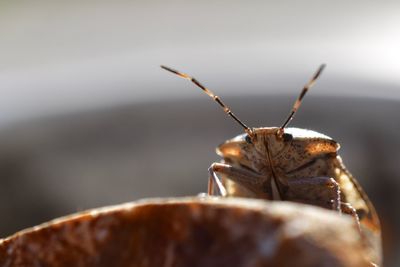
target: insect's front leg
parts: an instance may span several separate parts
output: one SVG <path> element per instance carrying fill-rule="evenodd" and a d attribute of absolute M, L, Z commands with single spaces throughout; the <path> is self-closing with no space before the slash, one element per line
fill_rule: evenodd
<path fill-rule="evenodd" d="M 262 176 L 256 173 L 243 169 L 226 164 L 220 163 L 214 163 L 210 166 L 209 171 L 208 195 L 214 195 L 214 188 L 216 187 L 218 190 L 220 195 L 225 196 L 227 195 L 227 191 L 219 178 L 217 174 L 221 174 L 227 176 L 231 180 L 245 187 L 250 190 L 256 192 L 260 191 L 260 184 L 262 180 Z"/>
<path fill-rule="evenodd" d="M 353 217 L 357 224 L 360 231 L 361 232 L 359 216 L 358 215 L 355 208 L 349 203 L 347 203 L 341 202 L 341 212 L 345 214 L 347 214 Z"/>
<path fill-rule="evenodd" d="M 340 189 L 339 185 L 333 178 L 325 177 L 314 177 L 312 178 L 300 178 L 292 180 L 288 180 L 283 193 L 283 199 L 291 201 L 304 203 L 322 207 L 328 209 L 340 211 L 341 209 L 340 193 Z"/>
<path fill-rule="evenodd" d="M 215 186 L 217 187 L 219 192 L 218 192 L 221 196 L 225 197 L 227 194 L 226 190 L 221 181 L 217 175 L 218 167 L 214 166 L 219 163 L 214 163 L 209 167 L 208 171 L 209 171 L 208 190 L 208 195 L 210 196 L 214 195 L 214 190 Z"/>

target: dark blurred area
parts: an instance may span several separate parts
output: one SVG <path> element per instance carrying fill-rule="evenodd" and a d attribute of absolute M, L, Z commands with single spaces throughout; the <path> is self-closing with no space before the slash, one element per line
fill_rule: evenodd
<path fill-rule="evenodd" d="M 400 266 L 400 215 L 397 207 L 400 203 L 400 78 L 400 1 L 251 1 L 104 1 L 0 1 L 0 181 L 0 236 L 4 237 L 24 228 L 80 210 L 135 200 L 143 197 L 192 195 L 206 190 L 207 169 L 212 162 L 219 160 L 214 147 L 240 133 L 241 129 L 225 115 L 215 103 L 194 86 L 160 69 L 159 64 L 165 64 L 193 75 L 216 92 L 244 122 L 253 127 L 280 125 L 288 113 L 302 86 L 321 63 L 327 63 L 327 69 L 307 96 L 291 126 L 315 130 L 332 137 L 342 145 L 340 152 L 346 165 L 363 186 L 376 206 L 382 222 L 384 237 L 385 266 Z"/>
<path fill-rule="evenodd" d="M 241 133 L 241 129 L 222 112 L 216 104 L 205 98 L 146 103 L 67 115 L 33 121 L 15 126 L 1 132 L 0 149 L 0 175 L 2 183 L 0 189 L 0 213 L 4 215 L 0 223 L 1 236 L 6 236 L 18 230 L 67 214 L 84 209 L 130 201 L 144 197 L 193 195 L 206 190 L 207 169 L 212 162 L 219 160 L 214 148 L 227 139 Z M 342 147 L 340 152 L 346 165 L 363 186 L 378 210 L 383 226 L 385 251 L 388 261 L 396 257 L 400 235 L 398 228 L 400 224 L 400 215 L 396 206 L 400 201 L 400 176 L 398 170 L 398 163 L 400 159 L 400 125 L 397 120 L 400 109 L 399 103 L 395 101 L 357 98 L 351 99 L 332 97 L 321 98 L 309 95 L 292 125 L 325 133 L 341 143 Z M 227 98 L 226 101 L 239 116 L 251 126 L 266 126 L 279 125 L 287 113 L 294 96 L 289 96 Z"/>

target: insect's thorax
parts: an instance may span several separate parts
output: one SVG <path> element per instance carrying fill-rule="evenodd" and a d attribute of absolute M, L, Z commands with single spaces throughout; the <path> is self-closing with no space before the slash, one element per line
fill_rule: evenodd
<path fill-rule="evenodd" d="M 254 128 L 254 135 L 250 141 L 245 139 L 249 139 L 247 134 L 243 134 L 231 139 L 220 145 L 217 149 L 217 153 L 227 161 L 239 167 L 249 168 L 258 173 L 264 173 L 273 168 L 284 172 L 290 174 L 301 168 L 301 166 L 324 157 L 329 156 L 336 155 L 339 146 L 337 142 L 326 136 L 313 131 L 295 128 L 288 128 L 284 130 L 283 136 L 276 134 L 279 128 L 273 127 L 268 128 Z"/>
<path fill-rule="evenodd" d="M 218 147 L 217 151 L 224 161 L 235 167 L 248 171 L 256 176 L 261 189 L 268 191 L 268 187 L 271 183 L 272 178 L 283 187 L 287 180 L 306 177 L 333 176 L 335 168 L 329 159 L 335 159 L 339 145 L 333 140 L 326 136 L 313 131 L 294 128 L 286 128 L 283 135 L 276 134 L 279 128 L 272 127 L 270 128 L 258 128 L 254 129 L 254 135 L 250 141 L 247 134 L 240 135 L 226 142 Z"/>

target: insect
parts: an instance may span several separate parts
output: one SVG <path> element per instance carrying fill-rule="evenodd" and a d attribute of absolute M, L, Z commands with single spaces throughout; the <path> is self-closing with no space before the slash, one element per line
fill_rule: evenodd
<path fill-rule="evenodd" d="M 287 127 L 299 108 L 306 93 L 313 85 L 325 67 L 323 63 L 302 90 L 284 123 L 279 127 L 270 127 L 252 128 L 243 123 L 219 97 L 193 77 L 165 66 L 160 67 L 170 72 L 190 81 L 200 88 L 223 108 L 224 112 L 232 118 L 244 129 L 244 133 L 226 141 L 217 148 L 217 154 L 222 157 L 221 162 L 212 164 L 209 169 L 208 195 L 218 194 L 224 197 L 233 196 L 273 200 L 292 201 L 314 205 L 351 215 L 359 224 L 362 233 L 371 251 L 375 262 L 381 262 L 381 248 L 380 225 L 375 208 L 360 185 L 344 165 L 341 158 L 338 154 L 339 144 L 331 138 L 323 134 L 309 130 Z"/>

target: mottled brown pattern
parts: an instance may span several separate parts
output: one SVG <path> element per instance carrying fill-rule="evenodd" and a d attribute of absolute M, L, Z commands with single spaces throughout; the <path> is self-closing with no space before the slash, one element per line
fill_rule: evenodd
<path fill-rule="evenodd" d="M 263 128 L 253 128 L 251 133 L 240 135 L 225 142 L 217 148 L 217 153 L 223 158 L 222 162 L 229 164 L 224 169 L 236 169 L 236 173 L 244 169 L 250 173 L 246 182 L 242 176 L 240 180 L 232 171 L 214 170 L 221 178 L 223 183 L 227 190 L 227 196 L 235 196 L 284 200 L 310 204 L 334 210 L 341 211 L 341 203 L 349 205 L 355 209 L 359 218 L 363 235 L 366 239 L 370 247 L 372 259 L 376 262 L 381 262 L 381 237 L 379 220 L 374 207 L 356 180 L 345 167 L 337 153 L 340 145 L 328 136 L 312 131 L 295 128 L 285 128 L 283 132 L 279 127 L 265 127 Z M 277 194 L 273 193 L 274 182 L 276 186 Z M 254 184 L 261 185 L 255 189 Z"/>
<path fill-rule="evenodd" d="M 163 266 L 167 267 L 194 266 L 246 266 L 250 267 L 263 266 L 324 266 L 347 267 L 368 266 L 367 251 L 358 233 L 354 221 L 330 211 L 310 206 L 292 203 L 272 202 L 244 199 L 184 198 L 182 199 L 156 199 L 89 211 L 60 219 L 19 233 L 5 240 L 0 240 L 0 266 L 5 267 L 30 266 L 52 266 L 57 267 L 82 266 L 138 266 Z"/>

